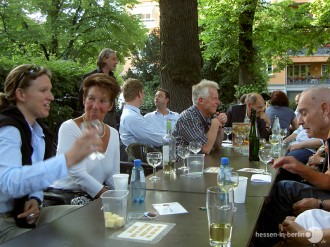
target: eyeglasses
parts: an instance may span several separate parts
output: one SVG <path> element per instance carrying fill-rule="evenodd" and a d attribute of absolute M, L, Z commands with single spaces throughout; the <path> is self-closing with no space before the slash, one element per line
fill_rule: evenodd
<path fill-rule="evenodd" d="M 86 99 L 86 103 L 90 104 L 90 105 L 94 104 L 93 105 L 98 101 L 100 105 L 101 104 L 103 106 L 108 106 L 110 104 L 110 100 L 108 99 L 98 99 L 94 97 L 90 96 L 89 95 Z"/>
<path fill-rule="evenodd" d="M 42 69 L 39 66 L 35 65 L 31 65 L 27 70 L 22 72 L 18 78 L 16 82 L 16 87 L 14 88 L 18 88 L 19 84 L 24 77 L 24 76 L 29 75 L 31 76 L 32 75 L 36 73 Z"/>

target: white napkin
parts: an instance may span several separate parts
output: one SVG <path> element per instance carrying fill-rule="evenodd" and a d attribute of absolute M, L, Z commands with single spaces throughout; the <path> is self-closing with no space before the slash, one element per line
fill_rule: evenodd
<path fill-rule="evenodd" d="M 251 180 L 252 182 L 265 183 L 270 183 L 271 181 L 271 177 L 272 179 L 271 175 L 259 174 L 254 174 L 251 176 Z"/>

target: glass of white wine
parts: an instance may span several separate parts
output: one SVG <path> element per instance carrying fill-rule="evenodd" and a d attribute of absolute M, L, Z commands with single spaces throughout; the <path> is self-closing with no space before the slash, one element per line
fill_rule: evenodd
<path fill-rule="evenodd" d="M 81 124 L 80 129 L 81 127 L 82 132 L 83 132 L 88 129 L 93 129 L 93 128 L 97 129 L 98 136 L 103 137 L 105 133 L 105 130 L 104 123 L 97 119 L 89 121 L 85 121 L 85 119 Z M 87 156 L 92 160 L 98 159 L 100 160 L 106 157 L 105 156 L 103 153 L 96 151 Z"/>
<path fill-rule="evenodd" d="M 272 146 L 272 151 L 275 156 L 278 155 L 279 155 L 278 144 L 280 143 L 281 137 L 279 134 L 273 134 L 269 136 L 269 141 Z"/>
<path fill-rule="evenodd" d="M 265 138 L 260 138 L 259 141 L 259 149 L 261 149 L 265 148 L 265 147 L 267 143 Z"/>
<path fill-rule="evenodd" d="M 185 161 L 188 156 L 190 152 L 189 150 L 189 146 L 185 145 L 179 145 L 177 148 L 177 155 L 183 159 L 183 166 L 178 168 L 178 170 L 186 170 L 188 169 L 186 165 Z"/>
<path fill-rule="evenodd" d="M 272 161 L 273 157 L 272 156 L 272 150 L 269 148 L 263 148 L 265 149 L 260 149 L 259 152 L 259 157 L 260 161 L 262 161 L 265 165 L 265 169 L 263 173 L 263 174 L 268 175 L 272 174 L 268 172 L 268 169 L 267 164 Z"/>
<path fill-rule="evenodd" d="M 227 192 L 223 191 L 218 187 L 212 187 L 207 189 L 206 202 L 208 222 L 209 234 L 209 240 L 211 246 L 230 246 L 231 237 L 232 235 L 233 217 L 234 213 L 233 208 L 233 203 L 228 201 L 228 196 L 226 196 Z"/>
<path fill-rule="evenodd" d="M 284 141 L 283 141 L 287 135 L 288 131 L 286 128 L 281 128 L 280 133 L 281 138 L 281 142 L 282 146 L 284 145 Z"/>
<path fill-rule="evenodd" d="M 232 132 L 232 127 L 224 127 L 224 132 L 226 136 L 226 139 L 223 141 L 229 141 L 228 136 L 229 138 L 229 136 Z"/>
<path fill-rule="evenodd" d="M 147 154 L 147 161 L 149 165 L 153 167 L 153 176 L 150 177 L 149 180 L 156 181 L 160 179 L 155 173 L 156 173 L 156 167 L 160 165 L 162 160 L 162 153 L 160 152 L 150 152 L 148 153 Z"/>
<path fill-rule="evenodd" d="M 217 176 L 217 183 L 220 189 L 224 191 L 225 192 L 227 192 L 224 196 L 228 196 L 228 191 L 229 192 L 235 190 L 233 189 L 237 188 L 239 181 L 239 177 L 237 172 L 233 172 L 229 171 L 221 172 L 221 169 Z M 234 211 L 238 210 L 237 209 L 234 208 Z M 233 200 L 234 202 L 234 197 Z"/>

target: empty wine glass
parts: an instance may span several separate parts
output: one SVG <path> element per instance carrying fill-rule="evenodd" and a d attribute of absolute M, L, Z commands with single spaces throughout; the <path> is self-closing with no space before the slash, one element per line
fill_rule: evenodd
<path fill-rule="evenodd" d="M 197 141 L 191 141 L 189 144 L 189 150 L 195 154 L 197 154 L 202 148 L 202 143 L 201 143 Z"/>
<path fill-rule="evenodd" d="M 230 170 L 228 171 L 221 172 L 221 169 L 217 176 L 217 183 L 220 189 L 227 193 L 224 195 L 228 196 L 228 192 L 237 188 L 239 181 L 239 177 L 237 172 L 231 172 Z M 236 211 L 237 209 L 236 207 L 232 210 Z M 234 192 L 233 194 L 233 202 L 234 200 Z M 227 199 L 226 202 L 228 201 Z M 227 204 L 226 206 L 228 206 Z"/>
<path fill-rule="evenodd" d="M 157 175 L 156 177 L 156 167 L 160 165 L 162 160 L 162 153 L 160 152 L 150 152 L 148 153 L 147 154 L 147 161 L 149 165 L 153 167 L 153 176 L 150 177 L 149 180 L 156 181 L 160 179 Z"/>
<path fill-rule="evenodd" d="M 86 129 L 90 129 L 93 128 L 97 129 L 97 134 L 98 132 L 99 137 L 103 137 L 105 133 L 104 123 L 97 119 L 89 121 L 85 121 L 81 123 L 81 129 L 83 133 Z M 106 156 L 103 153 L 96 151 L 87 156 L 92 160 L 98 159 L 102 159 Z"/>
<path fill-rule="evenodd" d="M 224 127 L 224 132 L 226 136 L 226 139 L 223 141 L 229 141 L 228 136 L 229 138 L 229 136 L 232 132 L 232 127 Z"/>
<path fill-rule="evenodd" d="M 244 140 L 243 136 L 239 135 L 235 135 L 235 141 L 239 146 L 239 152 L 242 153 L 242 145 L 244 141 Z"/>
<path fill-rule="evenodd" d="M 178 168 L 180 170 L 186 170 L 188 169 L 185 163 L 185 160 L 188 156 L 190 152 L 189 149 L 190 148 L 186 145 L 179 145 L 177 148 L 177 153 L 183 160 L 183 166 Z"/>
<path fill-rule="evenodd" d="M 260 161 L 262 161 L 265 165 L 265 169 L 263 173 L 263 174 L 268 175 L 272 174 L 268 172 L 268 169 L 267 164 L 272 161 L 273 157 L 272 156 L 272 150 L 269 148 L 263 148 L 265 149 L 260 149 L 259 152 L 259 157 Z"/>

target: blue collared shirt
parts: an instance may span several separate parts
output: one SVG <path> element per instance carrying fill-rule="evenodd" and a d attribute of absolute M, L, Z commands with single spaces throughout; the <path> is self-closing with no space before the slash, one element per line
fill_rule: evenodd
<path fill-rule="evenodd" d="M 5 126 L 0 129 L 0 172 L 1 176 L 0 181 L 0 213 L 13 211 L 13 203 L 15 198 L 19 198 L 26 195 L 33 196 L 43 199 L 42 190 L 48 187 L 54 180 L 66 177 L 68 173 L 64 154 L 43 161 L 45 149 L 45 144 L 43 132 L 40 126 L 36 123 L 31 129 L 32 133 L 32 145 L 34 150 L 31 158 L 32 162 L 32 165 L 22 166 L 22 160 L 21 147 L 22 143 L 20 133 L 18 129 L 12 126 Z"/>
<path fill-rule="evenodd" d="M 121 115 L 119 132 L 122 143 L 126 146 L 130 145 L 132 143 L 141 143 L 146 144 L 150 146 L 158 147 L 162 145 L 162 140 L 164 133 L 160 130 L 150 124 L 140 113 L 140 109 L 134 106 L 126 104 L 123 109 L 122 115 Z"/>
<path fill-rule="evenodd" d="M 166 132 L 166 124 L 167 120 L 171 120 L 172 124 L 172 131 L 180 115 L 179 114 L 179 113 L 171 111 L 168 109 L 167 108 L 168 113 L 165 115 L 164 115 L 157 111 L 154 111 L 146 114 L 144 117 L 152 126 L 158 130 L 162 131 L 162 132 L 165 136 Z"/>

